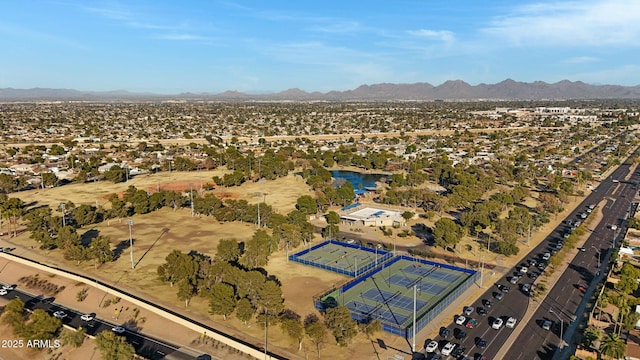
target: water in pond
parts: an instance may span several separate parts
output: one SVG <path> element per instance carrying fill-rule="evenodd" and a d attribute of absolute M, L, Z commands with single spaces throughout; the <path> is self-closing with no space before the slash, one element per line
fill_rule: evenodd
<path fill-rule="evenodd" d="M 363 189 L 367 187 L 373 188 L 376 187 L 375 182 L 387 177 L 387 175 L 381 174 L 370 174 L 351 171 L 343 170 L 331 170 L 332 177 L 336 179 L 342 179 L 348 181 L 352 184 L 354 189 Z"/>

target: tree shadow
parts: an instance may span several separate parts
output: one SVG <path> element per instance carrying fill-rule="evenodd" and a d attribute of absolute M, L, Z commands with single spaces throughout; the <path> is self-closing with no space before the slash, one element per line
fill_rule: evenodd
<path fill-rule="evenodd" d="M 92 240 L 99 236 L 100 232 L 96 229 L 92 229 L 87 231 L 81 235 L 81 241 L 82 245 L 86 247 L 90 244 Z"/>
<path fill-rule="evenodd" d="M 122 254 L 124 250 L 130 247 L 130 241 L 131 240 L 127 239 L 119 242 L 115 247 L 113 251 L 113 261 L 117 261 Z M 131 241 L 135 244 L 135 239 L 134 237 Z"/>

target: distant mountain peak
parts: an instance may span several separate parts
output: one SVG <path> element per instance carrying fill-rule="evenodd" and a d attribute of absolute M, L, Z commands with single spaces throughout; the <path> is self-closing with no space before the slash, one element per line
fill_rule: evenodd
<path fill-rule="evenodd" d="M 160 95 L 148 93 L 135 93 L 122 90 L 103 92 L 80 91 L 71 89 L 59 89 L 43 88 L 21 89 L 10 88 L 0 89 L 0 101 L 35 100 L 115 100 L 150 99 L 186 99 L 201 98 L 219 100 L 259 100 L 263 101 L 282 100 L 308 101 L 313 100 L 338 101 L 378 101 L 401 100 L 430 101 L 438 99 L 445 100 L 487 100 L 491 99 L 502 100 L 581 99 L 640 99 L 640 86 L 592 85 L 579 81 L 563 80 L 552 84 L 541 81 L 535 81 L 531 83 L 521 82 L 508 78 L 496 84 L 488 84 L 470 85 L 462 80 L 448 80 L 437 86 L 424 82 L 405 84 L 382 83 L 361 85 L 354 89 L 343 91 L 330 91 L 326 93 L 314 92 L 309 93 L 298 88 L 291 88 L 278 93 L 253 95 L 231 90 L 217 94 L 203 93 L 199 94 L 185 93 L 174 95 Z"/>

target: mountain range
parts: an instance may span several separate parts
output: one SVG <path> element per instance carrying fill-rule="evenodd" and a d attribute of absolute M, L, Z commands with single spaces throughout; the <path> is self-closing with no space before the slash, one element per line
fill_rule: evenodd
<path fill-rule="evenodd" d="M 565 80 L 554 83 L 538 81 L 527 83 L 508 79 L 496 84 L 484 84 L 472 85 L 460 80 L 450 80 L 436 86 L 428 83 L 399 84 L 385 83 L 370 85 L 362 85 L 353 90 L 339 91 L 331 91 L 326 93 L 308 92 L 295 88 L 272 94 L 250 94 L 234 91 L 226 91 L 218 94 L 206 93 L 184 93 L 172 95 L 164 95 L 149 93 L 140 93 L 124 91 L 110 91 L 104 92 L 43 88 L 22 89 L 6 88 L 0 89 L 0 101 L 67 100 L 83 100 L 87 101 L 108 100 L 149 100 L 174 99 L 193 100 L 198 99 L 230 101 L 381 101 L 402 100 L 427 101 L 444 100 L 449 101 L 464 100 L 561 100 L 608 99 L 640 99 L 640 86 L 592 85 L 579 81 L 574 82 Z"/>

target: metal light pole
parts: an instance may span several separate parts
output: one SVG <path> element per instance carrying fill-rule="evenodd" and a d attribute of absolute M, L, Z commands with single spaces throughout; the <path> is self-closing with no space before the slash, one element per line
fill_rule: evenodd
<path fill-rule="evenodd" d="M 134 223 L 132 219 L 127 219 L 127 221 L 126 222 L 129 228 L 129 232 L 130 238 L 129 237 L 130 243 L 130 255 L 131 265 L 131 269 L 134 269 L 133 247 L 132 244 L 132 227 Z"/>
<path fill-rule="evenodd" d="M 549 312 L 551 313 L 561 322 L 560 335 L 560 342 L 559 347 L 561 351 L 562 351 L 564 347 L 563 330 L 564 326 L 564 322 L 562 318 L 555 312 L 550 307 Z"/>
<path fill-rule="evenodd" d="M 412 335 L 412 352 L 415 352 L 416 324 L 416 302 L 417 302 L 416 298 L 417 288 L 417 284 L 414 284 L 413 289 L 413 314 Z"/>
<path fill-rule="evenodd" d="M 63 227 L 67 226 L 66 225 L 65 214 L 66 204 L 61 202 L 59 206 L 62 212 L 62 217 Z"/>

